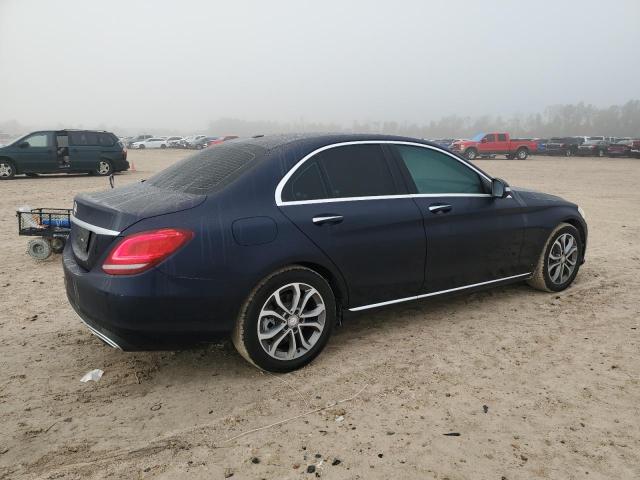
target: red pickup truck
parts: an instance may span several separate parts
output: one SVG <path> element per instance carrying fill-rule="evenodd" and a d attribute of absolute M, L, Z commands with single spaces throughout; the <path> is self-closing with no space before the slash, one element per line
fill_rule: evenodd
<path fill-rule="evenodd" d="M 498 154 L 505 154 L 508 159 L 516 158 L 520 160 L 526 159 L 530 153 L 536 152 L 537 148 L 536 142 L 527 140 L 510 139 L 509 133 L 498 132 L 485 134 L 483 133 L 477 135 L 471 140 L 459 140 L 450 145 L 450 150 L 462 154 L 471 161 L 480 156 Z"/>

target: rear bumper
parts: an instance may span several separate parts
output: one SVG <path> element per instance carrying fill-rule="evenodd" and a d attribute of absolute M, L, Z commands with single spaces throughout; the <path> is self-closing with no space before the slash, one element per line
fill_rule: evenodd
<path fill-rule="evenodd" d="M 173 279 L 156 268 L 142 274 L 126 277 L 113 277 L 95 269 L 88 272 L 79 266 L 73 256 L 72 250 L 68 244 L 63 255 L 63 266 L 66 292 L 69 302 L 85 324 L 92 332 L 110 346 L 124 350 L 161 350 L 214 341 L 228 335 L 233 327 L 234 317 L 232 304 L 224 301 L 224 292 L 220 288 L 216 289 L 213 280 Z M 220 291 L 221 295 L 207 293 Z"/>

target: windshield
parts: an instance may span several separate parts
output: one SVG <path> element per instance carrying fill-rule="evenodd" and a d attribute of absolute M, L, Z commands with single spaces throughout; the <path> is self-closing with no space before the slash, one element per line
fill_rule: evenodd
<path fill-rule="evenodd" d="M 479 142 L 484 138 L 485 134 L 486 133 L 480 133 L 478 134 L 472 138 L 473 141 L 478 142 Z"/>

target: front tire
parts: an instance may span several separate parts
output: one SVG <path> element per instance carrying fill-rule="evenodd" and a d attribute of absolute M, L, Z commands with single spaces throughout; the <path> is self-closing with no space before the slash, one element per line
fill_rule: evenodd
<path fill-rule="evenodd" d="M 47 259 L 51 256 L 52 252 L 51 244 L 48 239 L 42 238 L 37 238 L 31 240 L 28 244 L 27 252 L 30 256 L 36 260 L 43 261 Z"/>
<path fill-rule="evenodd" d="M 313 360 L 324 348 L 331 334 L 337 317 L 335 296 L 328 282 L 320 275 L 314 271 L 300 266 L 291 266 L 278 271 L 268 276 L 255 287 L 241 307 L 232 336 L 232 340 L 237 350 L 245 359 L 259 368 L 273 372 L 287 372 L 300 368 Z"/>
<path fill-rule="evenodd" d="M 16 170 L 12 162 L 3 158 L 0 162 L 0 180 L 8 180 L 14 178 Z"/>
<path fill-rule="evenodd" d="M 578 272 L 583 255 L 580 233 L 574 226 L 567 223 L 560 223 L 549 236 L 539 259 L 533 277 L 526 282 L 532 287 L 539 290 L 549 292 L 558 292 L 567 288 L 574 280 Z"/>
<path fill-rule="evenodd" d="M 474 160 L 477 158 L 478 154 L 477 150 L 474 148 L 468 148 L 464 153 L 465 157 L 469 160 Z"/>

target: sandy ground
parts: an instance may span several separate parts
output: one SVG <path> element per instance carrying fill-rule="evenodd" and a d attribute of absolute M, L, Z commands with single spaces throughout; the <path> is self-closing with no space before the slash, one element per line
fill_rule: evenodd
<path fill-rule="evenodd" d="M 19 205 L 66 207 L 77 192 L 106 188 L 107 179 L 83 176 L 22 178 L 0 183 L 0 362 L 0 478 L 253 478 L 323 478 L 518 479 L 640 479 L 640 243 L 640 160 L 533 157 L 526 161 L 478 160 L 479 166 L 515 185 L 544 190 L 578 202 L 586 211 L 591 230 L 588 258 L 573 287 L 560 294 L 543 294 L 521 284 L 474 294 L 400 305 L 354 316 L 338 329 L 323 354 L 304 370 L 278 376 L 262 373 L 249 365 L 227 344 L 178 352 L 126 353 L 108 348 L 84 328 L 66 301 L 59 256 L 38 264 L 25 254 L 27 238 L 17 236 L 14 212 Z M 186 155 L 182 151 L 129 152 L 139 171 L 116 176 L 118 186 L 141 179 Z M 234 439 L 238 435 L 345 399 L 343 403 Z M 96 367 L 106 371 L 99 383 L 80 384 L 81 375 Z"/>

